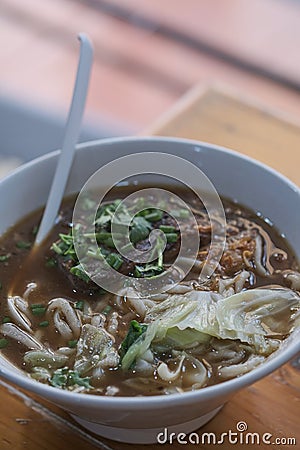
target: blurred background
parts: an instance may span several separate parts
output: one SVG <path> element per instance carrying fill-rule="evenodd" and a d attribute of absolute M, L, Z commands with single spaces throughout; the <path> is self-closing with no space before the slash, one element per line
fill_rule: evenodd
<path fill-rule="evenodd" d="M 13 166 L 47 151 L 59 148 L 71 98 L 77 64 L 79 48 L 76 36 L 79 31 L 85 31 L 93 41 L 96 50 L 81 141 L 101 137 L 141 133 L 195 85 L 204 87 L 216 84 L 240 97 L 263 106 L 265 110 L 275 111 L 300 123 L 300 1 L 294 0 L 40 0 L 0 0 L 0 33 L 1 37 L 0 56 L 0 129 L 1 137 L 0 160 L 0 175 Z"/>

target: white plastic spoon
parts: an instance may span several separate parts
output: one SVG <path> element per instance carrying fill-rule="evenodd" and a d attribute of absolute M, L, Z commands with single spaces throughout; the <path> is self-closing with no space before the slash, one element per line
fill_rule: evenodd
<path fill-rule="evenodd" d="M 38 246 L 46 237 L 51 229 L 57 216 L 59 210 L 74 157 L 75 150 L 75 146 L 78 140 L 80 129 L 87 93 L 93 57 L 93 48 L 90 40 L 83 32 L 78 35 L 80 43 L 80 54 L 73 96 L 66 125 L 64 139 L 61 151 L 44 212 L 36 238 L 34 246 Z"/>

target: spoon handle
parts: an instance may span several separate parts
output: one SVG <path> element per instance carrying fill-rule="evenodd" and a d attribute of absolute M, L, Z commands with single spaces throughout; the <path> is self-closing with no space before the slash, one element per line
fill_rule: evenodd
<path fill-rule="evenodd" d="M 85 105 L 93 57 L 93 50 L 91 42 L 83 32 L 78 35 L 80 43 L 80 54 L 73 96 L 66 125 L 63 143 L 57 166 L 44 212 L 35 241 L 35 245 L 38 245 L 45 239 L 53 225 L 58 213 L 64 193 L 71 167 L 74 159 L 75 147 L 79 137 L 81 123 Z"/>

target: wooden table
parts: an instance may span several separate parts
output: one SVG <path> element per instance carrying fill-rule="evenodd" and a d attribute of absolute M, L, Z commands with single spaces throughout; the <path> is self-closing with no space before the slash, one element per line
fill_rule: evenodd
<path fill-rule="evenodd" d="M 185 137 L 207 141 L 231 147 L 266 163 L 280 171 L 299 184 L 300 178 L 300 128 L 281 117 L 276 116 L 265 108 L 247 103 L 222 90 L 210 89 L 203 91 L 199 88 L 195 88 L 182 99 L 168 114 L 147 130 L 147 133 Z M 60 450 L 68 448 L 86 450 L 96 448 L 126 450 L 133 446 L 105 440 L 83 430 L 64 412 L 48 403 L 0 381 L 0 449 Z M 236 431 L 236 423 L 243 420 L 247 423 L 249 432 L 255 432 L 260 434 L 269 433 L 275 437 L 296 438 L 298 446 L 278 445 L 274 448 L 299 448 L 300 438 L 299 428 L 300 406 L 300 393 L 299 360 L 295 359 L 261 381 L 235 395 L 215 418 L 198 432 L 213 432 L 218 435 L 229 430 Z M 267 444 L 239 445 L 232 446 L 236 448 L 269 449 Z M 184 448 L 193 448 L 210 449 L 213 445 L 185 445 Z M 179 449 L 182 445 L 173 443 L 166 448 Z M 220 447 L 227 450 L 232 447 L 228 443 Z M 159 445 L 149 445 L 148 450 L 159 448 Z M 145 447 L 134 445 L 137 450 Z"/>

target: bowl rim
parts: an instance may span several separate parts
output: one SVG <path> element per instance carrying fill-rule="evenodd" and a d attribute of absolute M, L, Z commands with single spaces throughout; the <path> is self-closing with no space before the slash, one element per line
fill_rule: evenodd
<path fill-rule="evenodd" d="M 300 349 L 300 342 L 295 341 L 285 347 L 283 352 L 277 354 L 268 361 L 264 362 L 249 372 L 241 376 L 193 391 L 189 391 L 167 395 L 111 397 L 93 394 L 77 393 L 57 388 L 44 384 L 32 379 L 24 372 L 19 369 L 15 372 L 0 367 L 0 376 L 28 390 L 53 401 L 71 405 L 75 403 L 101 404 L 109 409 L 119 408 L 124 410 L 129 407 L 139 409 L 147 409 L 163 402 L 165 406 L 170 406 L 185 402 L 207 400 L 236 391 L 251 384 L 268 375 L 290 360 Z M 136 137 L 119 137 L 93 140 L 81 143 L 76 146 L 76 152 L 97 146 L 120 144 L 127 144 L 133 142 L 173 143 L 177 145 L 185 145 L 204 148 L 234 156 L 260 168 L 279 179 L 300 196 L 300 188 L 280 172 L 257 160 L 232 149 L 219 145 L 191 139 L 161 136 L 138 136 Z M 55 150 L 38 157 L 20 166 L 0 180 L 0 186 L 8 180 L 20 174 L 34 166 L 59 156 L 61 150 Z"/>

